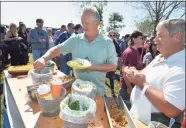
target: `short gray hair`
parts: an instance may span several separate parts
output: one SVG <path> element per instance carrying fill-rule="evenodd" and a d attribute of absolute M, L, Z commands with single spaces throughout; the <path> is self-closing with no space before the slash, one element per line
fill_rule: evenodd
<path fill-rule="evenodd" d="M 184 19 L 178 18 L 180 19 L 171 19 L 165 20 L 161 22 L 160 21 L 160 25 L 161 25 L 167 29 L 169 33 L 169 37 L 170 35 L 171 37 L 175 35 L 176 33 L 181 32 L 183 33 L 183 40 L 185 43 L 185 27 L 186 23 Z"/>
<path fill-rule="evenodd" d="M 96 7 L 90 6 L 88 6 L 84 8 L 82 12 L 82 16 L 84 13 L 87 13 L 92 16 L 92 20 L 96 20 L 100 21 L 100 16 L 98 10 L 97 11 Z"/>

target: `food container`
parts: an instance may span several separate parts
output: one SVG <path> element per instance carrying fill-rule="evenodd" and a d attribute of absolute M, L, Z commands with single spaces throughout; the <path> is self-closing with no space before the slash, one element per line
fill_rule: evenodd
<path fill-rule="evenodd" d="M 148 128 L 169 128 L 167 126 L 159 122 L 153 121 L 149 123 L 151 124 L 148 125 Z"/>
<path fill-rule="evenodd" d="M 60 103 L 65 97 L 66 93 L 67 93 L 65 88 L 63 88 L 61 89 L 62 93 L 61 97 L 53 100 L 48 100 L 42 99 L 39 97 L 37 91 L 36 93 L 37 99 L 40 107 L 41 113 L 43 116 L 48 117 L 54 117 L 58 115 L 60 111 Z"/>
<path fill-rule="evenodd" d="M 29 97 L 32 101 L 36 101 L 37 99 L 36 94 L 35 94 L 39 86 L 37 85 L 30 85 L 32 86 L 27 86 L 27 92 Z"/>
<path fill-rule="evenodd" d="M 90 98 L 86 97 L 87 96 L 81 95 L 69 94 L 60 104 L 61 111 L 60 114 L 60 118 L 64 120 L 64 128 L 88 128 L 88 124 L 93 122 L 95 120 L 96 116 L 96 105 L 95 101 Z"/>
<path fill-rule="evenodd" d="M 96 93 L 96 87 L 92 82 L 80 80 L 81 79 L 77 79 L 72 85 L 72 93 L 75 94 L 80 95 L 84 95 L 92 99 L 95 99 Z"/>
<path fill-rule="evenodd" d="M 28 77 L 30 77 L 32 81 L 33 84 L 37 84 L 41 83 L 48 82 L 53 79 L 53 72 L 52 74 L 51 70 L 42 70 L 41 72 L 37 72 L 37 71 L 33 69 L 34 70 L 30 70 L 28 73 Z"/>
<path fill-rule="evenodd" d="M 113 97 L 103 97 L 105 106 L 105 110 L 107 114 L 109 122 L 110 128 L 114 128 L 111 120 L 110 113 L 109 113 L 107 105 L 110 104 L 117 104 L 121 110 L 124 110 L 127 121 L 127 128 L 137 128 L 137 127 L 129 113 L 129 111 L 125 103 L 120 96 L 119 98 Z"/>
<path fill-rule="evenodd" d="M 12 75 L 26 75 L 29 71 L 30 70 L 34 68 L 33 64 L 28 64 L 30 65 L 16 66 L 10 66 L 8 69 L 8 73 Z"/>
<path fill-rule="evenodd" d="M 57 72 L 57 67 L 55 62 L 51 60 L 50 59 L 47 63 L 46 68 L 45 66 L 44 70 L 51 70 L 53 74 L 56 74 Z"/>
<path fill-rule="evenodd" d="M 58 78 L 61 79 L 63 83 L 63 87 L 66 88 L 71 87 L 73 83 L 76 79 L 76 78 L 66 75 Z"/>
<path fill-rule="evenodd" d="M 61 95 L 61 90 L 63 86 L 62 83 L 63 82 L 59 79 L 55 79 L 51 82 L 52 90 L 52 95 L 54 99 L 59 98 Z"/>
<path fill-rule="evenodd" d="M 38 95 L 40 99 L 51 100 L 53 100 L 52 93 L 51 89 L 49 85 L 40 85 L 38 89 L 37 90 Z"/>

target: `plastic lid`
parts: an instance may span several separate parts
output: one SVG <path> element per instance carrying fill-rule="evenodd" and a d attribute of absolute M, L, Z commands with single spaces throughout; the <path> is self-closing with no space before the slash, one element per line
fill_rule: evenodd
<path fill-rule="evenodd" d="M 40 95 L 48 93 L 50 90 L 51 92 L 51 89 L 49 85 L 40 85 L 38 89 L 37 90 L 38 94 L 40 94 Z"/>
<path fill-rule="evenodd" d="M 62 85 L 62 83 L 63 83 L 61 79 L 55 79 L 50 83 L 53 85 Z"/>

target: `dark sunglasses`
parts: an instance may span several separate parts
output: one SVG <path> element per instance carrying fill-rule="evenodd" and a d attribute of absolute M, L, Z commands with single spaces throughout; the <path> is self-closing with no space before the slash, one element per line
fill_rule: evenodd
<path fill-rule="evenodd" d="M 115 35 L 108 35 L 111 37 L 115 37 Z"/>

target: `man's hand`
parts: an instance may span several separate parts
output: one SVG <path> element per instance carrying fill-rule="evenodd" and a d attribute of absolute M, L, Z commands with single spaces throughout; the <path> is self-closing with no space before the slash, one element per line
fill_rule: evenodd
<path fill-rule="evenodd" d="M 42 57 L 38 59 L 34 62 L 34 67 L 36 71 L 40 72 L 46 65 L 47 61 L 46 63 L 46 60 Z"/>
<path fill-rule="evenodd" d="M 146 76 L 138 71 L 136 70 L 130 69 L 126 69 L 126 71 L 125 71 L 127 79 L 132 83 L 141 88 L 143 88 L 146 83 Z"/>

